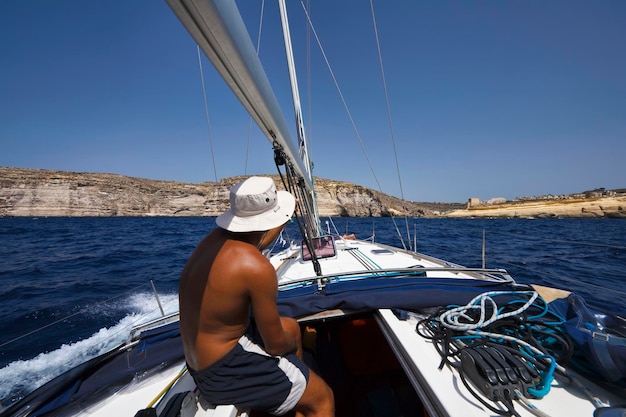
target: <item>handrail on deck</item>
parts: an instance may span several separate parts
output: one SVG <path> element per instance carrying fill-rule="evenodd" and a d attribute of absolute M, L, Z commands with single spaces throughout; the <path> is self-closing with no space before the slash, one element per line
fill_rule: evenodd
<path fill-rule="evenodd" d="M 131 329 L 125 347 L 131 344 L 138 339 L 139 339 L 142 332 L 158 327 L 162 325 L 171 323 L 179 320 L 179 312 L 175 312 L 167 315 L 136 326 Z"/>
<path fill-rule="evenodd" d="M 338 274 L 328 274 L 320 276 L 314 276 L 296 279 L 286 283 L 279 284 L 279 290 L 284 290 L 302 286 L 306 284 L 317 284 L 319 290 L 323 290 L 326 284 L 343 280 L 352 280 L 382 278 L 397 278 L 422 276 L 426 276 L 426 272 L 439 272 L 466 273 L 474 278 L 484 280 L 491 280 L 501 282 L 509 282 L 514 283 L 514 280 L 505 269 L 472 268 L 452 266 L 446 267 L 427 267 L 418 266 L 411 268 L 392 268 L 372 270 L 362 270 L 346 272 L 342 272 Z"/>

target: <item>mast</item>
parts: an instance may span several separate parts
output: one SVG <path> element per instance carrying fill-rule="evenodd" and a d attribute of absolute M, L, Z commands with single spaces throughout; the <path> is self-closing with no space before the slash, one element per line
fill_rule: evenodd
<path fill-rule="evenodd" d="M 305 166 L 299 155 L 266 74 L 261 64 L 242 18 L 233 0 L 166 0 L 172 10 L 242 104 L 273 146 L 283 152 L 288 163 L 298 177 L 299 183 L 304 188 L 307 201 L 301 202 L 308 209 L 315 207 L 313 183 L 309 163 Z M 319 219 L 311 217 L 313 212 L 309 211 L 309 224 L 315 237 L 319 234 Z"/>
<path fill-rule="evenodd" d="M 280 13 L 287 60 L 289 71 L 292 93 L 296 126 L 298 138 L 298 144 L 299 154 L 312 181 L 314 184 L 314 178 L 312 172 L 312 165 L 309 154 L 303 119 L 297 78 L 289 25 L 285 0 L 278 0 Z M 319 236 L 321 229 L 315 195 L 313 194 L 310 200 L 312 204 L 311 210 L 314 221 L 318 225 L 314 226 L 315 236 Z"/>

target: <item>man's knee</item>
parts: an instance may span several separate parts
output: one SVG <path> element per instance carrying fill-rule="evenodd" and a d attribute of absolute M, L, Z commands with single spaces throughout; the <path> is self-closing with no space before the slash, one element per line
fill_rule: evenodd
<path fill-rule="evenodd" d="M 323 407 L 326 411 L 331 412 L 334 414 L 334 394 L 331 388 L 326 384 L 324 384 L 326 389 L 325 391 L 326 391 L 325 395 L 323 399 Z"/>
<path fill-rule="evenodd" d="M 315 405 L 315 415 L 324 416 L 334 416 L 335 409 L 334 396 L 332 389 L 324 383 L 324 387 L 321 391 L 318 400 Z"/>
<path fill-rule="evenodd" d="M 332 389 L 327 385 L 323 379 L 313 372 L 311 372 L 308 386 L 296 410 L 301 411 L 304 415 L 321 416 L 334 416 L 334 395 Z"/>

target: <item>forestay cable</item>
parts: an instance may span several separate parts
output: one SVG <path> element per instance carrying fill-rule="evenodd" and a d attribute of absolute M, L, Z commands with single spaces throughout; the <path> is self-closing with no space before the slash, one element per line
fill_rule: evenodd
<path fill-rule="evenodd" d="M 373 0 L 370 0 L 370 5 L 375 36 L 378 54 L 381 73 L 385 97 L 390 131 L 390 135 L 394 154 L 398 179 L 401 199 L 405 200 L 400 170 L 395 138 L 395 134 L 392 120 L 389 96 L 387 87 L 380 43 L 374 9 Z M 411 238 L 407 216 L 405 216 L 405 224 L 408 242 L 410 247 L 411 244 Z"/>
<path fill-rule="evenodd" d="M 211 155 L 213 164 L 215 181 L 217 182 L 218 180 L 216 168 L 215 157 L 215 152 L 214 152 L 212 136 L 211 132 L 209 115 L 206 94 L 204 79 L 202 64 L 201 59 L 200 48 L 197 44 L 197 50 L 199 66 L 200 71 L 202 88 L 204 101 L 205 111 L 205 117 L 206 117 L 208 133 L 211 151 Z"/>
<path fill-rule="evenodd" d="M 331 77 L 334 83 L 352 126 L 361 147 L 363 153 L 380 192 L 382 193 L 382 187 L 373 167 L 362 139 L 348 106 L 331 66 L 323 47 L 311 20 L 307 9 L 301 0 L 301 5 L 304 11 L 308 23 L 315 38 L 323 58 L 329 71 Z M 404 249 L 407 249 L 402 235 L 399 231 L 393 214 L 391 212 L 391 217 Z"/>

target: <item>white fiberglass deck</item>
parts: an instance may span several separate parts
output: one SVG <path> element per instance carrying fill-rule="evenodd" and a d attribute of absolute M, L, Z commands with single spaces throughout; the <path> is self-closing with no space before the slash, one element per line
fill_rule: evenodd
<path fill-rule="evenodd" d="M 476 416 L 481 417 L 495 415 L 486 408 L 466 389 L 455 370 L 446 367 L 438 369 L 441 359 L 431 341 L 423 338 L 414 330 L 419 319 L 411 315 L 405 320 L 399 320 L 391 310 L 381 309 L 379 313 L 379 324 L 407 374 L 414 378 L 413 383 L 431 417 L 441 416 L 460 417 Z M 557 417 L 568 417 L 577 416 L 592 417 L 596 408 L 587 394 L 575 384 L 562 384 L 555 380 L 548 395 L 541 399 L 530 400 L 530 403 L 546 416 Z M 612 406 L 623 404 L 624 400 L 608 392 L 582 377 L 577 378 L 601 401 Z M 516 400 L 515 409 L 523 417 L 535 415 Z"/>
<path fill-rule="evenodd" d="M 336 257 L 318 259 L 324 276 L 335 275 L 344 275 L 348 272 L 411 268 L 452 268 L 458 266 L 418 253 L 414 253 L 383 245 L 366 241 L 342 239 L 336 239 Z M 299 247 L 293 247 L 288 250 L 270 258 L 277 271 L 279 285 L 308 278 L 315 278 L 315 273 L 311 261 L 303 261 L 299 256 Z M 433 276 L 443 278 L 476 278 L 476 277 L 453 271 L 440 270 L 435 273 L 433 271 L 427 272 L 428 277 Z"/>

